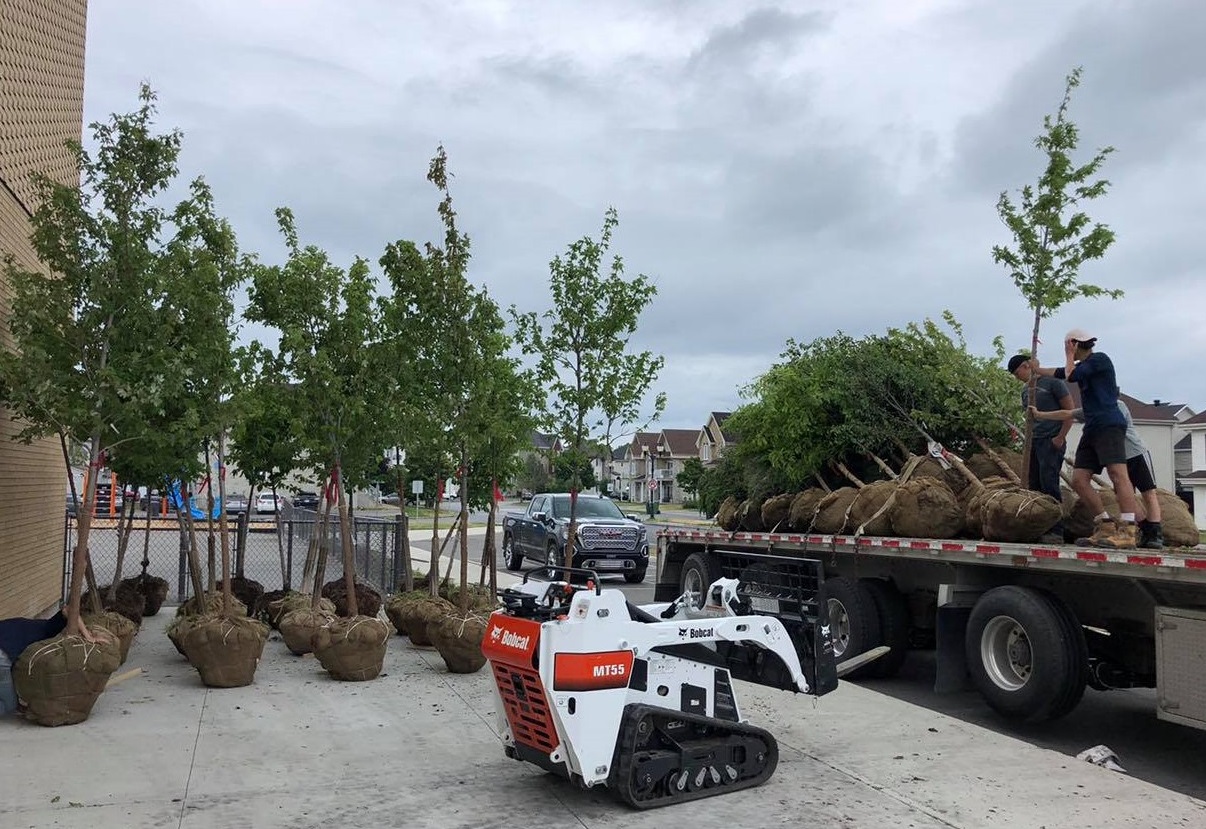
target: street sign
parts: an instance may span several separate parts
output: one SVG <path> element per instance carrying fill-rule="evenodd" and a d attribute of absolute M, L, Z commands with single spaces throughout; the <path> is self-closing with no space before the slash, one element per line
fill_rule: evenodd
<path fill-rule="evenodd" d="M 424 484 L 423 480 L 413 480 L 412 483 L 412 493 L 416 495 L 421 495 L 424 490 Z"/>
<path fill-rule="evenodd" d="M 648 483 L 648 488 L 652 491 L 657 489 L 658 483 L 655 479 L 650 479 Z"/>

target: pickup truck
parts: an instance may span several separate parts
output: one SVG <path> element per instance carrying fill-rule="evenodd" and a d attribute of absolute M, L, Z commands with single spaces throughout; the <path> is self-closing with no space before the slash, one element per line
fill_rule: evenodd
<path fill-rule="evenodd" d="M 647 529 L 638 517 L 626 515 L 609 498 L 579 494 L 576 507 L 577 537 L 573 566 L 597 571 L 601 573 L 620 572 L 628 583 L 639 583 L 645 580 L 649 559 Z M 520 570 L 525 559 L 558 566 L 565 564 L 565 547 L 570 515 L 570 495 L 566 493 L 543 493 L 534 495 L 526 511 L 508 511 L 503 518 L 503 556 L 508 570 Z"/>

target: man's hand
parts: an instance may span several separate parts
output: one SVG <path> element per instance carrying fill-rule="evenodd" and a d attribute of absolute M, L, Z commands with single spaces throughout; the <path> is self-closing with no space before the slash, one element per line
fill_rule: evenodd
<path fill-rule="evenodd" d="M 1066 437 L 1062 434 L 1058 434 L 1051 438 L 1052 445 L 1057 448 L 1063 448 L 1066 443 Z"/>
<path fill-rule="evenodd" d="M 1065 342 L 1065 355 L 1070 362 L 1074 357 L 1077 346 L 1076 340 L 1068 339 Z"/>

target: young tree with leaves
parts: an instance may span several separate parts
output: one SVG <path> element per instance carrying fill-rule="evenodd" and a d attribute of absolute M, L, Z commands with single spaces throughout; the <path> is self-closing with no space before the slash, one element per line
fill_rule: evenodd
<path fill-rule="evenodd" d="M 1030 355 L 1037 358 L 1041 321 L 1075 298 L 1121 297 L 1123 292 L 1079 282 L 1079 273 L 1084 263 L 1102 258 L 1115 239 L 1115 233 L 1104 224 L 1091 222 L 1083 204 L 1106 194 L 1110 182 L 1098 175 L 1113 147 L 1099 149 L 1087 162 L 1078 165 L 1072 158 L 1080 143 L 1079 127 L 1067 116 L 1073 90 L 1079 86 L 1082 70 L 1078 67 L 1067 76 L 1064 94 L 1055 116 L 1044 116 L 1042 133 L 1034 141 L 1047 163 L 1036 185 L 1023 186 L 1018 205 L 1003 191 L 997 202 L 998 214 L 1014 238 L 1013 246 L 997 245 L 992 248 L 993 261 L 1004 266 L 1034 314 Z M 1034 421 L 1027 413 L 1022 479 L 1027 481 Z M 1029 396 L 1033 401 L 1035 379 L 1032 374 Z"/>
<path fill-rule="evenodd" d="M 619 217 L 614 207 L 606 210 L 600 240 L 584 237 L 570 244 L 564 256 L 557 255 L 550 263 L 551 308 L 542 313 L 510 311 L 516 326 L 516 339 L 526 355 L 535 355 L 537 376 L 548 392 L 542 418 L 563 442 L 574 473 L 571 483 L 571 510 L 566 546 L 566 566 L 571 566 L 576 534 L 576 497 L 582 486 L 580 461 L 589 462 L 588 448 L 597 437 L 610 445 L 612 429 L 617 425 L 637 422 L 642 403 L 662 366 L 663 358 L 648 351 L 632 351 L 628 348 L 641 314 L 657 294 L 657 289 L 645 275 L 626 278 L 622 259 L 616 254 L 601 273 Z M 655 397 L 655 417 L 664 405 L 664 396 Z"/>

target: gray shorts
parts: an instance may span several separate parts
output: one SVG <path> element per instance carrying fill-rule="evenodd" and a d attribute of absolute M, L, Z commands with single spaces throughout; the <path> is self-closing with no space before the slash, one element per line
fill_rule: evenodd
<path fill-rule="evenodd" d="M 13 679 L 12 662 L 6 653 L 0 649 L 0 716 L 4 716 L 15 712 L 18 707 L 18 700 Z"/>

